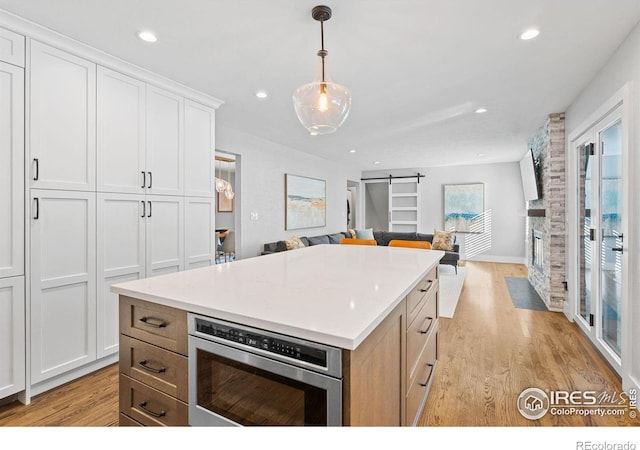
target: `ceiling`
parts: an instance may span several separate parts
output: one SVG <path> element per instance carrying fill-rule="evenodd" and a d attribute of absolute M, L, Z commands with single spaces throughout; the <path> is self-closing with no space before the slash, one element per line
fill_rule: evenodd
<path fill-rule="evenodd" d="M 527 141 L 550 113 L 563 112 L 588 83 L 640 19 L 640 0 L 356 0 L 327 2 L 334 15 L 325 25 L 325 48 L 329 51 L 328 69 L 331 79 L 350 88 L 353 98 L 351 112 L 344 125 L 333 135 L 310 136 L 295 117 L 291 96 L 295 88 L 314 79 L 318 65 L 316 53 L 320 46 L 320 26 L 309 13 L 319 0 L 0 0 L 1 8 L 225 101 L 217 112 L 217 123 L 261 138 L 363 170 L 517 161 L 525 154 Z M 140 41 L 134 33 L 142 29 L 152 30 L 159 36 L 155 45 Z M 534 25 L 542 31 L 538 39 L 521 41 L 518 34 Z M 268 91 L 268 98 L 260 100 L 254 94 L 261 89 Z M 482 115 L 473 112 L 481 106 L 489 110 Z"/>

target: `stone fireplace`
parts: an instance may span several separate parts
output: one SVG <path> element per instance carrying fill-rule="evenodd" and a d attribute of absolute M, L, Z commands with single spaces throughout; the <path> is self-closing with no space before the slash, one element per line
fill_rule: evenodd
<path fill-rule="evenodd" d="M 533 151 L 534 157 L 540 160 L 541 198 L 527 202 L 528 217 L 526 223 L 526 239 L 528 278 L 530 282 L 550 310 L 562 311 L 565 296 L 564 283 L 566 278 L 565 265 L 565 146 L 564 113 L 550 114 L 545 124 L 531 139 L 528 145 Z"/>

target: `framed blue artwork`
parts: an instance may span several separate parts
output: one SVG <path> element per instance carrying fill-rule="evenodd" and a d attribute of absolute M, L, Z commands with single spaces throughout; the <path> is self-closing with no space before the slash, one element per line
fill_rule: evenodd
<path fill-rule="evenodd" d="M 485 228 L 484 223 L 484 183 L 470 183 L 468 184 L 460 184 L 444 185 L 444 230 L 465 233 L 483 233 Z"/>

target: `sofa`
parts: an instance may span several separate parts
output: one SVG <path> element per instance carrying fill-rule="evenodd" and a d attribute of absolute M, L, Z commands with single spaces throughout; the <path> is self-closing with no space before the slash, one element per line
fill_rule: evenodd
<path fill-rule="evenodd" d="M 383 246 L 387 246 L 391 240 L 398 240 L 427 241 L 432 243 L 434 235 L 412 232 L 402 232 L 374 231 L 373 235 L 377 245 Z M 310 246 L 324 244 L 339 244 L 342 239 L 346 237 L 348 238 L 352 237 L 348 231 L 331 234 L 314 236 L 312 237 L 298 237 L 305 246 Z M 447 251 L 439 263 L 453 266 L 457 272 L 458 262 L 460 257 L 459 252 L 459 245 L 455 243 L 455 235 L 454 238 L 453 247 L 452 251 Z M 264 248 L 261 255 L 265 255 L 288 250 L 285 241 L 281 240 L 276 242 L 268 243 L 264 244 Z"/>

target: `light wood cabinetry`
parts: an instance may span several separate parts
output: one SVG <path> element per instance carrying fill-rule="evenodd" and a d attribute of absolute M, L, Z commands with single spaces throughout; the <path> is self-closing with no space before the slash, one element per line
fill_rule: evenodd
<path fill-rule="evenodd" d="M 25 306 L 24 285 L 25 281 L 23 276 L 0 279 L 0 399 L 19 392 L 25 388 Z"/>
<path fill-rule="evenodd" d="M 0 28 L 0 60 L 19 67 L 25 67 L 25 37 L 23 36 L 8 30 Z"/>
<path fill-rule="evenodd" d="M 416 425 L 421 413 L 429 391 L 438 356 L 437 340 L 439 329 L 439 290 L 438 269 L 436 265 L 412 291 L 407 297 L 406 304 L 407 317 L 406 326 L 406 402 L 405 425 Z"/>
<path fill-rule="evenodd" d="M 120 296 L 120 329 L 121 333 L 120 372 L 120 401 L 121 425 L 126 426 L 138 424 L 150 426 L 188 426 L 188 414 L 187 397 L 188 393 L 187 374 L 187 313 L 183 311 L 148 302 Z"/>
<path fill-rule="evenodd" d="M 28 161 L 31 165 L 31 186 L 35 188 L 95 191 L 96 151 L 96 64 L 90 62 L 36 41 L 31 41 L 30 54 L 30 153 Z"/>
<path fill-rule="evenodd" d="M 353 351 L 343 351 L 344 380 L 343 385 L 343 424 L 350 426 L 415 426 L 424 407 L 437 361 L 438 309 L 439 288 L 437 266 L 424 277 L 386 319 Z"/>

